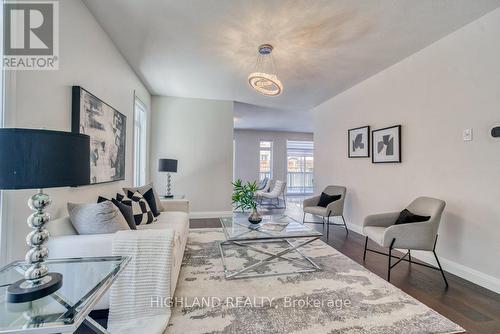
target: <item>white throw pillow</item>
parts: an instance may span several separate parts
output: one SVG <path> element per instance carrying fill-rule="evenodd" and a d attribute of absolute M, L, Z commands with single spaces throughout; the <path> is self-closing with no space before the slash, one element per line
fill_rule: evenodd
<path fill-rule="evenodd" d="M 90 203 L 82 204 L 68 203 L 67 206 L 68 212 L 73 226 L 80 235 L 113 233 L 122 230 L 130 230 L 130 228 L 122 214 L 115 205 L 108 201 L 107 202 L 97 203 Z"/>

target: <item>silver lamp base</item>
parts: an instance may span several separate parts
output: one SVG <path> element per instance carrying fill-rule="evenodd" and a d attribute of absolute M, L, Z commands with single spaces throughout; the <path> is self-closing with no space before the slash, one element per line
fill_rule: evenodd
<path fill-rule="evenodd" d="M 164 198 L 172 198 L 174 197 L 172 193 L 171 192 L 171 175 L 169 171 L 167 174 L 166 191 L 166 196 L 165 194 Z"/>
<path fill-rule="evenodd" d="M 26 254 L 25 261 L 28 266 L 24 274 L 24 279 L 11 284 L 8 288 L 7 293 L 7 301 L 13 303 L 18 303 L 30 301 L 44 297 L 58 290 L 62 285 L 62 275 L 58 273 L 49 273 L 45 260 L 48 256 L 48 250 L 45 244 L 50 236 L 45 226 L 50 220 L 50 215 L 44 211 L 51 203 L 50 197 L 39 188 L 39 192 L 31 197 L 28 202 L 30 208 L 35 211 L 27 220 L 28 225 L 33 229 L 26 238 L 26 242 L 31 248 Z"/>

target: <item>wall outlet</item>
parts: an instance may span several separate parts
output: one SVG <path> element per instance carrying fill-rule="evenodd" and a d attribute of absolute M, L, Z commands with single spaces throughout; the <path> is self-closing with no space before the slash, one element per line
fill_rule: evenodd
<path fill-rule="evenodd" d="M 466 141 L 472 141 L 473 137 L 473 129 L 471 128 L 467 129 L 464 129 L 463 132 L 463 140 Z"/>

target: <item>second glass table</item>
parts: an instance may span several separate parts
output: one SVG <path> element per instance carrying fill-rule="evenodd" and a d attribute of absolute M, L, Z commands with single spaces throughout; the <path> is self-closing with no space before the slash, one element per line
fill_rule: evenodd
<path fill-rule="evenodd" d="M 219 243 L 219 247 L 220 251 L 226 279 L 249 278 L 253 277 L 282 275 L 289 274 L 310 272 L 321 270 L 320 266 L 302 252 L 300 248 L 320 238 L 323 234 L 283 214 L 263 216 L 262 222 L 256 225 L 249 223 L 247 215 L 240 213 L 235 213 L 232 217 L 220 219 L 226 240 Z M 264 255 L 264 258 L 258 260 L 252 261 L 252 264 L 246 265 L 234 270 L 228 269 L 227 260 L 227 249 L 235 247 L 241 247 L 254 252 L 255 254 Z M 249 274 L 249 272 L 254 272 L 271 262 L 282 261 L 292 262 L 299 265 L 294 271 L 282 271 L 270 273 L 260 272 Z M 299 259 L 285 256 L 293 252 L 297 253 L 303 261 L 299 264 Z M 279 244 L 278 251 L 273 252 L 267 245 L 274 243 Z"/>

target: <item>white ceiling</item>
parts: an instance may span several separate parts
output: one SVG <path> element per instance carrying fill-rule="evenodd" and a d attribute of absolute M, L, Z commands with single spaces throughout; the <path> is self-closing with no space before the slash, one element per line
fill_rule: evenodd
<path fill-rule="evenodd" d="M 295 131 L 309 131 L 312 127 L 308 110 L 421 49 L 499 6 L 500 0 L 176 0 L 83 0 L 90 10 L 152 93 L 156 95 L 231 100 L 238 102 L 234 111 L 240 120 L 235 127 L 277 129 Z M 275 47 L 273 53 L 279 76 L 285 90 L 279 97 L 266 97 L 255 92 L 247 85 L 247 77 L 255 65 L 258 44 L 269 43 Z"/>
<path fill-rule="evenodd" d="M 313 132 L 313 125 L 312 118 L 309 112 L 304 110 L 291 110 L 258 106 L 251 104 L 236 102 L 234 104 L 234 124 L 236 129 L 256 129 L 264 131 L 279 131 L 302 132 Z"/>

